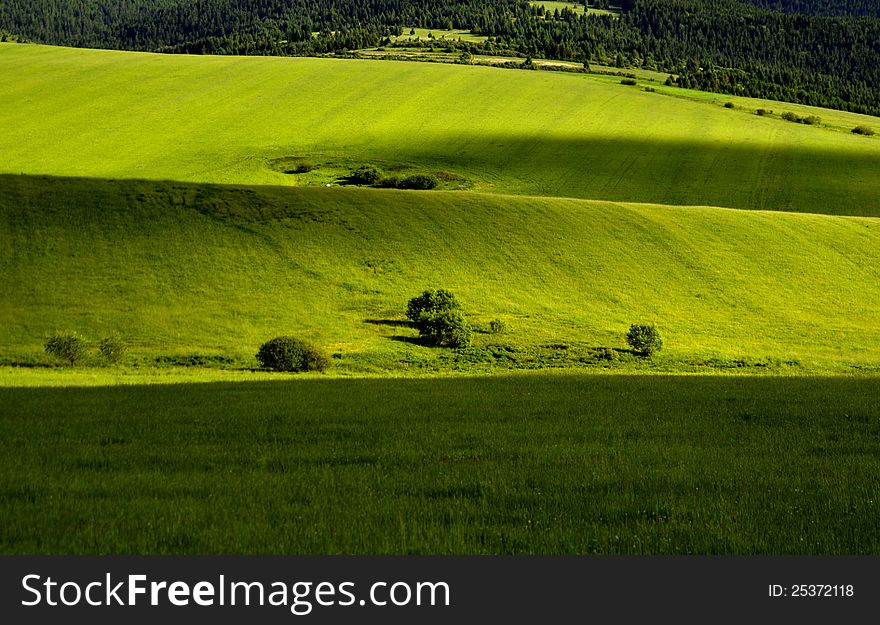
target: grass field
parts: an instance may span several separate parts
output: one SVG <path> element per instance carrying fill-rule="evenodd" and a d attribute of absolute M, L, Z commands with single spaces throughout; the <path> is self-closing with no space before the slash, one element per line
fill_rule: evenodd
<path fill-rule="evenodd" d="M 584 376 L 538 374 L 477 380 L 301 380 L 290 382 L 81 389 L 0 389 L 0 553 L 269 553 L 273 554 L 698 553 L 879 553 L 880 398 L 875 381 L 858 379 Z"/>
<path fill-rule="evenodd" d="M 873 117 L 681 90 L 655 83 L 653 94 L 609 76 L 366 60 L 171 56 L 0 44 L 0 346 L 0 553 L 548 553 L 879 553 L 880 276 L 880 138 L 852 136 L 855 125 L 879 126 Z M 426 288 L 452 289 L 477 329 L 473 347 L 459 350 L 425 347 L 404 319 L 406 301 Z M 131 349 L 121 367 L 56 367 L 42 350 L 45 339 L 55 331 L 76 332 L 92 342 L 118 331 Z M 329 374 L 274 374 L 255 370 L 257 346 L 280 333 L 308 338 L 332 356 Z M 346 183 L 347 172 L 368 163 L 390 174 L 428 173 L 440 178 L 442 190 L 424 192 L 361 188 Z M 666 347 L 652 359 L 628 352 L 623 333 L 635 322 L 655 322 Z M 822 116 L 820 128 L 781 121 L 785 110 Z M 503 335 L 485 332 L 493 318 L 507 323 Z"/>
<path fill-rule="evenodd" d="M 584 14 L 585 8 L 582 3 L 538 0 L 534 2 L 530 2 L 531 5 L 536 6 L 543 6 L 546 10 L 552 14 L 554 10 L 561 10 L 567 7 L 579 15 Z"/>
<path fill-rule="evenodd" d="M 0 305 L 0 342 L 6 362 L 43 363 L 42 342 L 56 330 L 76 331 L 95 341 L 116 331 L 122 333 L 143 365 L 158 357 L 203 354 L 231 357 L 241 367 L 257 366 L 253 356 L 261 343 L 278 334 L 299 334 L 336 354 L 334 370 L 340 373 L 429 373 L 440 370 L 577 365 L 592 347 L 625 348 L 624 334 L 630 323 L 655 321 L 666 337 L 667 348 L 651 366 L 688 371 L 700 363 L 737 369 L 736 359 L 763 368 L 766 359 L 797 362 L 805 370 L 877 369 L 880 364 L 880 224 L 876 219 L 699 208 L 681 208 L 450 192 L 194 185 L 171 183 L 1 176 L 0 181 L 0 266 L 6 295 Z M 510 327 L 504 335 L 479 334 L 472 352 L 428 348 L 409 342 L 417 333 L 403 324 L 406 300 L 433 286 L 452 289 L 478 328 L 499 317 Z M 523 350 L 519 353 L 490 351 L 494 345 Z"/>
<path fill-rule="evenodd" d="M 413 40 L 426 42 L 432 39 L 441 44 L 445 40 L 452 40 L 466 42 L 483 42 L 487 40 L 487 36 L 476 35 L 466 30 L 451 30 L 420 28 L 405 28 L 402 35 L 390 38 L 395 41 L 404 41 Z M 430 33 L 431 38 L 427 37 Z M 413 35 L 412 31 L 415 31 Z"/>
<path fill-rule="evenodd" d="M 389 167 L 421 167 L 461 175 L 479 191 L 626 201 L 865 215 L 880 214 L 880 138 L 852 136 L 849 132 L 857 124 L 877 125 L 872 118 L 841 112 L 818 111 L 827 127 L 815 128 L 757 116 L 747 109 L 732 110 L 619 85 L 608 77 L 399 62 L 314 59 L 171 56 L 0 44 L 0 75 L 6 85 L 2 109 L 1 172 L 110 178 L 142 178 L 242 184 L 297 184 L 296 177 L 277 172 L 268 165 L 275 159 L 293 157 L 375 163 Z M 764 107 L 782 112 L 778 102 Z"/>

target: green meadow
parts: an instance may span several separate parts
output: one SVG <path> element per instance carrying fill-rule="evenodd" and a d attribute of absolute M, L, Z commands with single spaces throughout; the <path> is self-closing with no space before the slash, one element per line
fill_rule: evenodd
<path fill-rule="evenodd" d="M 401 42 L 412 41 L 418 41 L 427 42 L 435 39 L 437 44 L 442 44 L 444 40 L 452 40 L 466 42 L 481 42 L 486 41 L 488 37 L 474 34 L 467 30 L 452 30 L 421 28 L 405 28 L 402 35 L 391 37 L 392 40 Z"/>
<path fill-rule="evenodd" d="M 420 169 L 462 177 L 468 187 L 476 191 L 622 201 L 876 216 L 880 210 L 880 138 L 852 136 L 849 131 L 858 124 L 877 125 L 872 117 L 816 109 L 826 125 L 819 128 L 785 122 L 777 117 L 785 109 L 800 113 L 802 108 L 764 102 L 776 117 L 758 117 L 749 109 L 729 109 L 688 98 L 676 98 L 621 85 L 613 77 L 505 70 L 490 67 L 305 58 L 254 58 L 174 56 L 0 44 L 0 75 L 4 80 L 0 170 L 4 173 L 222 183 L 296 185 L 298 177 L 281 173 L 271 166 L 279 159 L 301 159 L 324 163 L 334 176 L 353 164 L 372 163 L 389 170 Z"/>
<path fill-rule="evenodd" d="M 499 554 L 686 553 L 857 554 L 880 552 L 880 407 L 875 380 L 849 378 L 592 376 L 538 374 L 478 379 L 308 380 L 238 384 L 0 390 L 0 553 L 175 554 Z"/>
<path fill-rule="evenodd" d="M 94 341 L 119 331 L 142 366 L 161 359 L 197 355 L 231 359 L 230 366 L 255 367 L 254 355 L 263 340 L 294 332 L 331 352 L 336 374 L 501 370 L 541 366 L 658 367 L 662 370 L 736 368 L 829 371 L 877 370 L 880 365 L 880 222 L 868 218 L 626 204 L 457 192 L 196 185 L 184 183 L 0 176 L 0 239 L 5 250 L 0 263 L 6 287 L 0 314 L 0 336 L 7 365 L 49 363 L 42 344 L 55 331 L 75 331 Z M 405 323 L 406 300 L 435 285 L 453 290 L 478 330 L 499 318 L 509 327 L 505 334 L 478 333 L 473 348 L 461 351 L 429 348 L 413 342 L 417 333 Z M 625 349 L 624 332 L 633 322 L 654 322 L 662 329 L 668 348 L 649 364 L 635 358 L 597 362 L 590 359 L 591 348 Z"/>
<path fill-rule="evenodd" d="M 0 43 L 0 438 L 0 553 L 878 553 L 878 432 L 880 385 L 880 138 L 852 135 L 856 125 L 880 127 L 875 117 L 682 90 L 641 77 L 634 87 L 614 76 L 376 60 L 171 56 Z M 404 316 L 407 300 L 429 287 L 453 290 L 476 331 L 472 347 L 427 348 Z M 333 363 L 326 374 L 275 374 L 257 369 L 259 344 L 283 333 L 320 345 Z M 374 165 L 388 175 L 432 174 L 441 184 L 431 192 L 353 186 L 347 175 L 360 165 Z M 44 341 L 55 332 L 76 332 L 91 344 L 83 364 L 65 368 L 44 353 Z M 666 346 L 651 359 L 630 352 L 623 337 L 631 323 L 656 323 Z M 117 332 L 129 348 L 122 365 L 106 367 L 95 355 L 96 342 Z M 821 116 L 819 127 L 783 121 L 784 111 Z M 489 332 L 492 320 L 504 321 L 504 333 Z"/>

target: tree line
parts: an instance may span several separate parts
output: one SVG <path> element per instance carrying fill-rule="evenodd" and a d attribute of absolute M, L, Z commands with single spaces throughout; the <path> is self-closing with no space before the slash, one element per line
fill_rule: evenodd
<path fill-rule="evenodd" d="M 439 30 L 464 29 L 489 37 L 489 41 L 464 45 L 470 53 L 503 51 L 524 56 L 604 63 L 622 67 L 641 67 L 674 73 L 679 85 L 726 93 L 776 99 L 880 115 L 880 0 L 610 0 L 619 14 L 577 13 L 568 9 L 549 11 L 521 0 L 126 0 L 4 0 L 0 5 L 0 31 L 41 42 L 62 45 L 164 52 L 263 55 L 309 55 L 344 52 L 387 44 L 413 26 Z M 586 0 L 588 6 L 609 6 L 608 1 Z"/>

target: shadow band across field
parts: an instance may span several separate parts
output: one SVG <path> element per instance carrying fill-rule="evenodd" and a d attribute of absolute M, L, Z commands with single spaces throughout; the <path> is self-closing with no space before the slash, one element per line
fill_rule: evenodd
<path fill-rule="evenodd" d="M 550 134 L 520 135 L 442 135 L 420 142 L 395 145 L 393 153 L 376 155 L 381 158 L 391 158 L 427 167 L 468 173 L 469 177 L 491 181 L 490 192 L 674 205 L 699 205 L 746 209 L 880 217 L 880 141 L 849 136 L 820 128 L 803 128 L 805 132 L 829 138 L 828 148 L 817 142 L 798 146 L 758 141 L 722 140 L 646 138 L 636 139 L 626 136 L 561 137 Z M 778 124 L 790 123 L 773 119 Z"/>
<path fill-rule="evenodd" d="M 641 139 L 626 135 L 557 135 L 545 132 L 528 135 L 442 133 L 387 145 L 381 141 L 345 147 L 345 158 L 362 163 L 402 162 L 429 171 L 444 171 L 470 179 L 479 190 L 495 193 L 676 205 L 703 205 L 729 208 L 880 217 L 880 139 L 852 136 L 839 131 L 812 127 L 797 128 L 805 136 L 777 142 L 765 138 L 725 137 L 716 140 L 667 138 L 660 133 Z M 117 167 L 112 176 L 141 178 L 143 169 L 132 169 L 130 177 Z M 156 172 L 150 179 L 173 178 L 173 172 Z M 12 174 L 0 174 L 0 188 L 7 185 Z M 102 184 L 100 172 L 95 177 L 79 179 Z M 790 123 L 773 119 L 765 122 L 786 126 Z M 217 162 L 218 173 L 223 171 L 223 163 Z M 298 155 L 304 151 L 298 147 L 291 150 Z M 279 177 L 278 184 L 290 183 Z"/>
<path fill-rule="evenodd" d="M 423 554 L 739 553 L 880 554 L 878 483 L 880 472 L 880 390 L 876 378 L 808 378 L 556 375 L 451 379 L 307 379 L 283 381 L 90 388 L 0 389 L 0 552 L 8 554 L 124 553 Z"/>

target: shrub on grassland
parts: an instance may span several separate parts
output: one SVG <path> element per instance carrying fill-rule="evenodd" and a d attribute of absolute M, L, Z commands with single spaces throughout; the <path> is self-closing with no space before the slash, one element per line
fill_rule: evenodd
<path fill-rule="evenodd" d="M 782 119 L 790 122 L 816 126 L 821 123 L 821 118 L 814 115 L 800 116 L 791 112 L 784 112 L 781 116 Z"/>
<path fill-rule="evenodd" d="M 473 329 L 461 312 L 461 305 L 450 291 L 439 289 L 426 290 L 420 295 L 410 299 L 407 306 L 406 317 L 415 323 L 423 340 L 432 345 L 454 347 L 467 347 L 471 342 L 473 334 Z"/>
<path fill-rule="evenodd" d="M 48 339 L 44 345 L 45 351 L 50 355 L 71 365 L 81 361 L 85 355 L 86 349 L 86 344 L 84 340 L 74 334 L 63 334 L 59 333 L 54 335 Z"/>
<path fill-rule="evenodd" d="M 421 338 L 432 345 L 460 348 L 469 346 L 473 335 L 473 331 L 471 326 L 459 309 L 449 309 L 440 311 L 423 313 L 418 322 L 419 332 Z"/>
<path fill-rule="evenodd" d="M 662 349 L 663 343 L 658 329 L 654 325 L 632 324 L 626 335 L 626 341 L 634 351 L 644 356 L 650 356 Z"/>
<path fill-rule="evenodd" d="M 363 165 L 352 171 L 349 178 L 354 184 L 371 185 L 376 184 L 383 177 L 380 171 L 377 167 L 370 165 Z"/>
<path fill-rule="evenodd" d="M 409 190 L 428 190 L 435 189 L 439 184 L 439 180 L 436 176 L 428 174 L 413 174 L 405 177 L 393 176 L 386 177 L 376 181 L 375 185 L 384 188 L 391 188 Z"/>
<path fill-rule="evenodd" d="M 851 133 L 866 136 L 873 136 L 876 132 L 871 128 L 864 125 L 859 125 L 852 129 Z"/>
<path fill-rule="evenodd" d="M 408 303 L 406 313 L 406 317 L 417 324 L 425 313 L 434 313 L 461 308 L 461 306 L 452 292 L 442 289 L 430 289 L 424 291 L 421 295 L 411 298 Z"/>
<path fill-rule="evenodd" d="M 121 363 L 127 352 L 127 346 L 118 334 L 114 334 L 104 338 L 100 342 L 98 348 L 99 353 L 108 363 L 116 365 Z"/>
<path fill-rule="evenodd" d="M 435 176 L 426 174 L 414 174 L 404 178 L 399 184 L 399 188 L 403 189 L 420 190 L 428 190 L 436 188 L 438 185 L 438 181 Z"/>
<path fill-rule="evenodd" d="M 263 368 L 277 371 L 290 372 L 323 371 L 327 369 L 330 363 L 326 355 L 314 346 L 298 338 L 287 336 L 280 336 L 267 341 L 260 347 L 256 357 Z"/>

